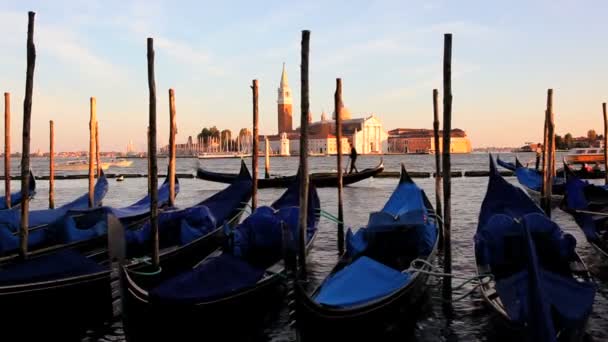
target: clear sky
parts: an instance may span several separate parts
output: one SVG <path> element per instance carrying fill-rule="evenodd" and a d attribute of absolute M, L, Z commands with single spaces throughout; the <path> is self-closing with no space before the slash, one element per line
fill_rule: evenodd
<path fill-rule="evenodd" d="M 168 141 L 168 88 L 175 88 L 178 120 L 178 142 L 195 135 L 205 126 L 214 125 L 234 131 L 251 125 L 251 79 L 260 79 L 260 132 L 271 134 L 277 130 L 276 101 L 282 63 L 286 63 L 294 98 L 294 123 L 299 121 L 299 74 L 301 29 L 311 29 L 311 110 L 316 121 L 323 109 L 331 113 L 336 76 L 343 78 L 345 103 L 355 117 L 376 113 L 387 129 L 402 127 L 432 127 L 432 88 L 441 89 L 443 33 L 453 32 L 453 127 L 465 128 L 475 146 L 514 146 L 541 139 L 547 88 L 555 88 L 556 131 L 584 136 L 590 127 L 602 131 L 601 103 L 608 100 L 608 47 L 605 24 L 608 1 L 351 1 L 171 1 L 57 0 L 53 1 L 3 1 L 0 5 L 0 91 L 12 92 L 12 150 L 20 150 L 26 59 L 27 10 L 36 11 L 35 41 L 37 50 L 32 119 L 32 150 L 48 151 L 48 120 L 55 120 L 56 150 L 86 150 L 88 143 L 89 96 L 97 97 L 102 150 L 125 150 L 130 138 L 139 150 L 144 150 L 148 117 L 148 96 L 146 72 L 146 37 L 155 37 L 159 147 Z"/>

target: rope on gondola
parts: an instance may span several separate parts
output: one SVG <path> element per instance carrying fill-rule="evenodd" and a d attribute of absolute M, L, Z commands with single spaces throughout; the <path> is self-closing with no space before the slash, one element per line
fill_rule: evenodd
<path fill-rule="evenodd" d="M 476 275 L 471 277 L 459 276 L 452 273 L 446 273 L 439 271 L 437 267 L 436 267 L 425 259 L 414 259 L 410 264 L 409 268 L 402 272 L 417 272 L 439 277 L 450 277 L 454 279 L 459 279 L 464 280 L 463 282 L 453 288 L 453 290 L 459 290 L 469 283 L 478 282 L 473 288 L 464 294 L 452 300 L 454 302 L 459 301 L 469 296 L 476 291 L 478 287 L 488 283 L 495 277 L 491 274 L 484 274 Z M 429 270 L 425 269 L 428 267 Z"/>
<path fill-rule="evenodd" d="M 157 270 L 151 272 L 147 272 L 132 270 L 130 272 L 138 275 L 147 276 L 152 276 L 160 274 L 162 271 L 162 267 L 159 265 Z M 136 262 L 142 262 L 148 265 L 152 265 L 152 264 L 149 257 L 145 257 L 143 258 L 134 258 L 133 260 Z"/>

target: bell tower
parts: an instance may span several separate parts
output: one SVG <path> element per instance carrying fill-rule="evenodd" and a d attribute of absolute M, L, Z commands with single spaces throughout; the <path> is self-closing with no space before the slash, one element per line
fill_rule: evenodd
<path fill-rule="evenodd" d="M 292 102 L 291 89 L 289 88 L 286 70 L 284 62 L 281 77 L 280 86 L 278 89 L 278 98 L 277 102 L 278 106 L 278 134 L 292 131 Z"/>

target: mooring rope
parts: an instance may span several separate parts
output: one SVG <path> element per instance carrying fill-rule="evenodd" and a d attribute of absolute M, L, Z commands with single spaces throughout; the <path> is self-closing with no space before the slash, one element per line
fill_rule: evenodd
<path fill-rule="evenodd" d="M 410 264 L 409 268 L 402 272 L 417 272 L 427 274 L 431 276 L 442 277 L 450 277 L 454 279 L 460 279 L 464 281 L 451 289 L 458 290 L 470 283 L 477 281 L 473 288 L 464 294 L 452 300 L 454 302 L 459 301 L 469 296 L 478 289 L 477 288 L 493 280 L 494 276 L 491 274 L 482 274 L 469 277 L 456 275 L 452 273 L 446 273 L 442 272 L 435 266 L 426 260 L 424 259 L 414 259 Z M 425 270 L 426 266 L 431 270 Z M 421 267 L 417 266 L 421 264 Z"/>
<path fill-rule="evenodd" d="M 160 274 L 162 271 L 162 267 L 159 265 L 157 270 L 151 272 L 147 272 L 132 270 L 130 270 L 130 272 L 138 275 L 147 276 L 151 276 Z M 133 260 L 136 262 L 142 262 L 148 265 L 152 265 L 152 264 L 149 257 L 143 257 L 141 258 L 134 258 Z"/>

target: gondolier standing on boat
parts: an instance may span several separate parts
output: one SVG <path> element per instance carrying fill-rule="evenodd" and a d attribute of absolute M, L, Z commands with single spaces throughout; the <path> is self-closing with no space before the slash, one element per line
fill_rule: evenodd
<path fill-rule="evenodd" d="M 350 144 L 351 149 L 350 154 L 350 159 L 351 165 L 349 173 L 353 173 L 353 170 L 358 173 L 358 171 L 355 165 L 355 164 L 357 157 L 357 152 L 353 144 L 351 142 Z"/>

